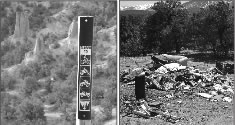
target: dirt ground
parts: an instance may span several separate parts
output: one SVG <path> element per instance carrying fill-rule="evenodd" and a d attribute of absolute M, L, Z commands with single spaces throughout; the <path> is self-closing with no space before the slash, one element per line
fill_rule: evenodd
<path fill-rule="evenodd" d="M 163 103 L 164 108 L 171 114 L 181 119 L 177 123 L 172 123 L 159 117 L 151 118 L 144 118 L 133 114 L 129 114 L 130 110 L 124 106 L 124 102 L 128 98 L 129 101 L 135 100 L 134 86 L 128 85 L 124 83 L 120 83 L 120 125 L 173 125 L 171 124 L 178 125 L 233 125 L 233 102 L 227 102 L 219 101 L 215 102 L 210 100 L 206 98 L 200 97 L 194 93 L 201 91 L 196 88 L 193 93 L 184 93 L 180 92 L 174 93 L 174 90 L 166 91 L 162 91 L 151 89 L 146 90 L 146 95 L 148 103 L 155 101 L 156 102 Z M 217 60 L 206 57 L 208 55 L 199 55 L 188 55 L 189 59 L 188 66 L 195 66 L 201 70 L 205 70 L 211 67 L 215 67 L 215 61 L 229 61 L 227 60 Z M 132 69 L 139 66 L 136 65 L 142 66 L 146 64 L 151 62 L 150 57 L 146 57 L 126 58 L 122 57 L 124 58 L 120 58 L 120 72 L 125 69 Z M 172 97 L 166 97 L 166 95 L 175 95 Z M 233 73 L 228 76 L 233 77 Z M 234 89 L 232 85 L 233 91 Z"/>

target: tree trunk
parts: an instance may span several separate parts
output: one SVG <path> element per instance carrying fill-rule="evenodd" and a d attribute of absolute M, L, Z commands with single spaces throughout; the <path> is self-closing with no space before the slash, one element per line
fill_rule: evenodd
<path fill-rule="evenodd" d="M 212 49 L 214 56 L 217 56 L 217 51 L 216 46 L 217 48 L 216 43 L 217 42 L 210 41 L 211 45 L 212 45 Z"/>
<path fill-rule="evenodd" d="M 227 47 L 228 49 L 227 45 L 223 42 L 223 33 L 219 33 L 219 40 L 221 45 L 223 49 L 224 55 L 226 58 L 228 55 L 228 51 Z"/>
<path fill-rule="evenodd" d="M 176 53 L 179 54 L 180 54 L 180 48 L 181 50 L 179 43 L 179 41 L 178 43 L 176 38 L 175 41 L 175 45 Z"/>

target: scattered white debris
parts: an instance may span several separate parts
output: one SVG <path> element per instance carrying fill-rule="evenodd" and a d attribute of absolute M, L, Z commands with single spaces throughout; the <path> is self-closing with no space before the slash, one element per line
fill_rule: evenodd
<path fill-rule="evenodd" d="M 213 95 L 217 95 L 219 94 L 215 91 L 210 91 L 209 94 Z"/>
<path fill-rule="evenodd" d="M 52 118 L 60 118 L 63 114 L 64 113 L 54 112 L 46 112 L 44 115 L 44 116 Z"/>
<path fill-rule="evenodd" d="M 188 85 L 184 87 L 184 90 L 189 90 L 190 88 L 190 86 Z"/>
<path fill-rule="evenodd" d="M 182 103 L 182 100 L 180 100 L 176 102 L 181 103 Z"/>
<path fill-rule="evenodd" d="M 136 68 L 132 70 L 130 74 L 132 76 L 137 76 L 142 73 L 143 69 L 142 71 L 142 68 Z"/>
<path fill-rule="evenodd" d="M 206 98 L 210 98 L 214 95 L 211 95 L 207 93 L 196 93 L 199 95 Z"/>
<path fill-rule="evenodd" d="M 228 97 L 224 97 L 223 100 L 224 101 L 228 102 L 232 102 L 232 98 Z"/>
<path fill-rule="evenodd" d="M 176 71 L 180 69 L 183 69 L 185 67 L 186 69 L 186 66 L 181 67 L 180 64 L 176 63 L 168 63 L 170 64 L 166 64 L 158 68 L 155 72 L 158 73 L 164 74 L 168 72 L 169 71 Z"/>

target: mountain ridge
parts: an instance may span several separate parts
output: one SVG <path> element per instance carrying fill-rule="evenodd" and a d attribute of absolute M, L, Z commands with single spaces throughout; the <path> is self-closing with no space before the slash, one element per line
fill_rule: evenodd
<path fill-rule="evenodd" d="M 220 2 L 218 1 L 205 1 L 191 0 L 187 1 L 189 2 L 182 3 L 182 6 L 187 9 L 191 11 L 191 10 L 193 11 L 197 10 L 196 11 L 200 9 L 201 8 L 206 8 L 207 6 Z M 154 11 L 151 8 L 151 6 L 155 5 L 153 4 L 142 4 L 142 5 L 126 6 L 121 6 L 120 9 L 121 11 L 130 10 L 141 10 Z M 224 2 L 228 2 L 230 6 L 233 6 L 233 4 L 231 0 L 228 0 Z"/>

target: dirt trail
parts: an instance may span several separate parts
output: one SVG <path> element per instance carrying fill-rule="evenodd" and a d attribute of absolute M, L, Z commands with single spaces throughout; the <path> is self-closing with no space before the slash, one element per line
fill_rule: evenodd
<path fill-rule="evenodd" d="M 108 121 L 103 124 L 105 125 L 116 125 L 116 118 L 113 119 Z"/>
<path fill-rule="evenodd" d="M 1 93 L 6 93 L 12 96 L 14 96 L 19 97 L 20 93 L 19 91 L 15 90 L 10 90 L 6 91 L 2 91 Z"/>
<path fill-rule="evenodd" d="M 115 113 L 117 113 L 117 109 L 115 108 L 113 108 L 112 111 L 112 117 L 114 117 L 110 120 L 105 122 L 104 125 L 116 125 L 116 122 L 117 118 L 116 120 L 117 116 L 116 118 L 117 114 Z"/>
<path fill-rule="evenodd" d="M 50 105 L 44 104 L 44 110 L 45 114 L 44 114 L 47 118 L 51 119 L 60 118 L 63 114 L 64 113 L 56 112 L 51 112 L 49 109 L 53 107 L 55 105 Z"/>

